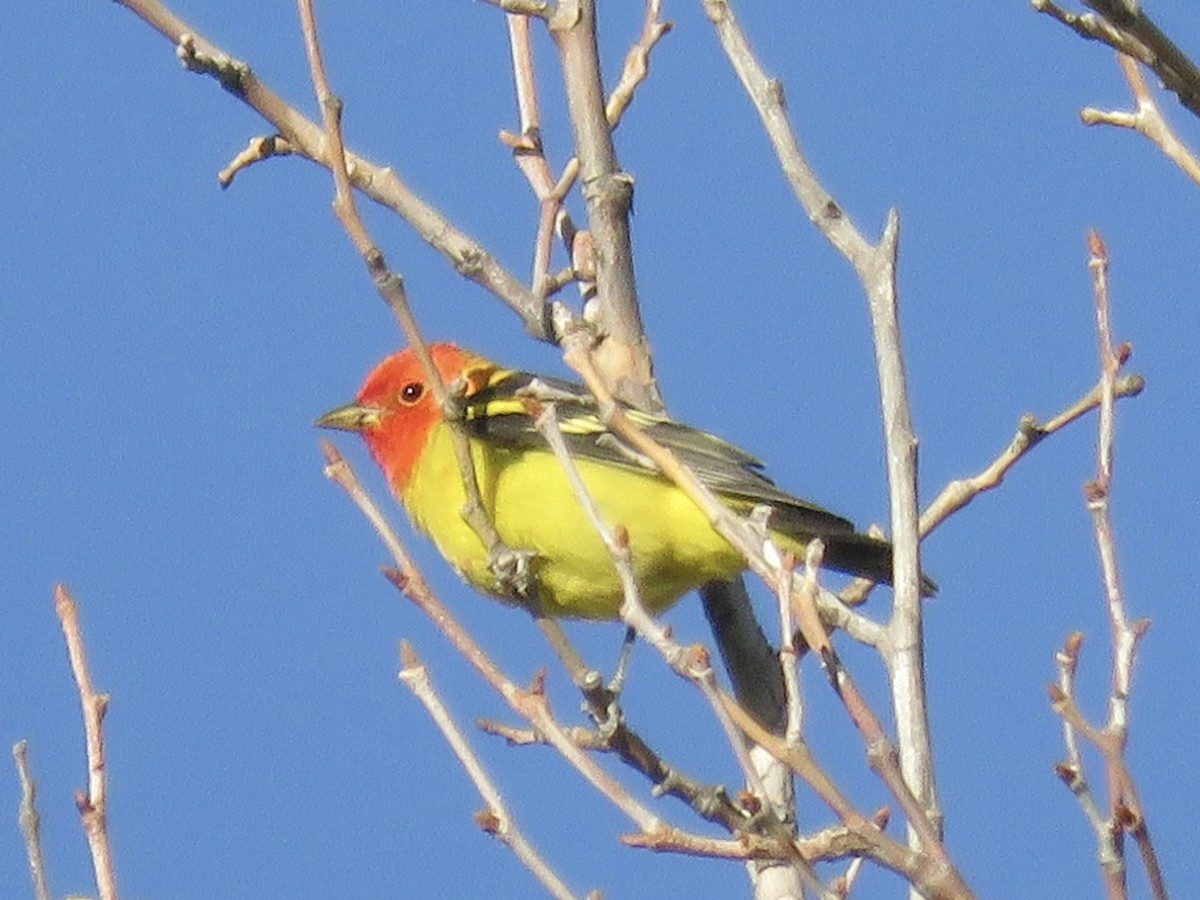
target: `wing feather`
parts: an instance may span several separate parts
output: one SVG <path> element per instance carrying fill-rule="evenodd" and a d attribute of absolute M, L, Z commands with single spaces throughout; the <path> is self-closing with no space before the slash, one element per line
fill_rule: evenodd
<path fill-rule="evenodd" d="M 595 460 L 635 471 L 651 472 L 665 479 L 651 461 L 605 426 L 598 414 L 597 403 L 583 385 L 560 379 L 508 370 L 498 370 L 484 387 L 466 398 L 466 418 L 473 437 L 508 448 L 548 450 L 546 442 L 537 430 L 523 398 L 530 397 L 556 404 L 562 433 L 568 449 L 575 458 Z M 672 451 L 710 488 L 743 512 L 760 503 L 772 506 L 777 514 L 771 520 L 772 527 L 796 536 L 853 534 L 853 523 L 825 509 L 779 489 L 764 473 L 762 462 L 749 453 L 708 432 L 623 406 L 627 414 L 655 440 Z"/>

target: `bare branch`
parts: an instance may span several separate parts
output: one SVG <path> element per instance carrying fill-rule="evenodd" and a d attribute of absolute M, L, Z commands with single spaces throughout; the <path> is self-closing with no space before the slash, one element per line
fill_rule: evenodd
<path fill-rule="evenodd" d="M 785 859 L 797 852 L 810 863 L 843 859 L 858 854 L 869 855 L 873 848 L 858 832 L 841 825 L 826 828 L 816 834 L 796 839 L 792 848 L 771 839 L 755 835 L 742 835 L 736 840 L 720 840 L 673 830 L 665 830 L 653 835 L 625 835 L 621 839 L 626 845 L 661 852 L 673 852 L 699 856 L 735 859 Z"/>
<path fill-rule="evenodd" d="M 520 126 L 519 135 L 502 130 L 500 140 L 513 150 L 514 160 L 528 180 L 540 205 L 539 223 L 534 245 L 533 280 L 535 294 L 542 297 L 550 296 L 574 277 L 573 267 L 562 277 L 551 275 L 550 260 L 554 233 L 559 232 L 574 260 L 574 241 L 580 234 L 562 204 L 580 173 L 579 157 L 573 154 L 556 180 L 544 154 L 541 132 L 541 120 L 530 31 L 529 16 L 509 15 L 508 24 Z M 605 112 L 610 126 L 615 129 L 632 100 L 635 90 L 648 76 L 651 50 L 671 28 L 670 23 L 660 21 L 661 0 L 649 0 L 642 31 L 627 55 L 621 78 L 606 103 Z"/>
<path fill-rule="evenodd" d="M 280 134 L 252 138 L 245 149 L 238 153 L 228 165 L 218 173 L 218 182 L 222 188 L 228 188 L 232 183 L 237 173 L 255 164 L 272 158 L 290 155 L 294 153 L 292 146 Z"/>
<path fill-rule="evenodd" d="M 370 272 L 376 289 L 391 309 L 421 365 L 446 422 L 466 495 L 463 517 L 479 537 L 499 573 L 505 569 L 503 561 L 520 560 L 522 553 L 506 547 L 492 521 L 481 496 L 458 394 L 467 385 L 455 383 L 453 392 L 445 385 L 412 313 L 401 276 L 389 269 L 382 253 L 373 240 L 358 210 L 352 190 L 342 132 L 342 102 L 331 91 L 322 57 L 311 0 L 298 0 L 303 32 L 314 85 L 324 118 L 328 148 L 326 155 L 335 185 L 334 211 Z M 522 568 L 518 565 L 511 570 L 512 583 L 504 585 L 520 600 L 529 600 L 537 608 L 535 586 L 524 579 Z"/>
<path fill-rule="evenodd" d="M 1085 107 L 1080 114 L 1082 120 L 1086 125 L 1105 124 L 1131 129 L 1141 134 L 1153 142 L 1195 182 L 1200 186 L 1200 161 L 1178 137 L 1160 110 L 1142 73 L 1137 62 L 1132 58 L 1123 54 L 1118 54 L 1118 60 L 1136 101 L 1136 110 L 1132 112 L 1103 111 L 1092 107 Z"/>
<path fill-rule="evenodd" d="M 657 44 L 673 28 L 672 23 L 661 20 L 661 0 L 648 0 L 641 33 L 627 54 L 618 83 L 609 96 L 605 109 L 607 119 L 613 130 L 617 127 L 625 111 L 632 101 L 635 91 L 648 78 L 651 52 Z"/>
<path fill-rule="evenodd" d="M 1095 530 L 1111 630 L 1113 650 L 1108 722 L 1101 728 L 1090 723 L 1077 706 L 1073 688 L 1082 635 L 1074 634 L 1057 656 L 1059 683 L 1050 686 L 1052 708 L 1064 721 L 1064 736 L 1068 757 L 1055 768 L 1061 779 L 1075 794 L 1097 837 L 1099 864 L 1110 896 L 1127 897 L 1124 833 L 1130 832 L 1139 846 L 1153 897 L 1165 898 L 1167 893 L 1143 807 L 1124 755 L 1129 731 L 1128 706 L 1137 647 L 1149 624 L 1148 620 L 1129 621 L 1120 577 L 1110 507 L 1114 460 L 1116 385 L 1120 370 L 1131 354 L 1130 346 L 1113 342 L 1108 282 L 1109 261 L 1106 247 L 1097 232 L 1089 231 L 1089 267 L 1092 273 L 1101 375 L 1101 392 L 1096 475 L 1083 488 Z M 1081 735 L 1104 753 L 1108 777 L 1109 807 L 1107 816 L 1102 815 L 1088 785 L 1075 734 Z"/>
<path fill-rule="evenodd" d="M 525 176 L 539 202 L 540 214 L 534 245 L 532 283 L 537 296 L 547 297 L 561 286 L 551 275 L 550 266 L 555 231 L 573 232 L 574 228 L 562 203 L 574 180 L 578 167 L 576 162 L 569 180 L 556 181 L 545 156 L 541 132 L 541 118 L 529 18 L 525 16 L 509 15 L 507 19 L 520 127 L 519 135 L 501 131 L 500 140 L 512 149 L 515 163 Z"/>
<path fill-rule="evenodd" d="M 922 514 L 919 525 L 921 536 L 925 537 L 952 515 L 970 503 L 976 496 L 999 486 L 1010 469 L 1045 438 L 1057 432 L 1100 405 L 1103 391 L 1102 384 L 1098 383 L 1092 389 L 1068 407 L 1045 422 L 1040 422 L 1031 414 L 1022 415 L 1015 435 L 1009 445 L 984 469 L 974 476 L 949 482 Z M 1118 377 L 1113 386 L 1114 396 L 1120 398 L 1137 396 L 1145 388 L 1145 380 L 1140 374 L 1129 374 Z"/>
<path fill-rule="evenodd" d="M 100 900 L 117 900 L 118 895 L 111 844 L 107 826 L 107 786 L 103 726 L 110 699 L 109 694 L 96 692 L 87 663 L 85 646 L 77 606 L 67 587 L 60 583 L 55 588 L 55 609 L 64 633 L 73 674 L 79 691 L 84 722 L 88 768 L 88 786 L 86 791 L 76 790 L 75 800 L 89 845 Z"/>
<path fill-rule="evenodd" d="M 51 896 L 48 883 L 40 833 L 40 817 L 36 804 L 37 787 L 29 766 L 27 741 L 21 740 L 13 745 L 12 751 L 21 787 L 21 798 L 18 817 L 20 829 L 25 843 L 29 868 L 36 900 L 50 900 Z"/>
<path fill-rule="evenodd" d="M 343 487 L 376 529 L 391 551 L 399 569 L 384 569 L 385 577 L 428 616 L 452 644 L 516 712 L 530 721 L 568 762 L 644 831 L 654 831 L 659 827 L 660 819 L 641 804 L 618 782 L 602 769 L 577 746 L 554 716 L 539 683 L 528 689 L 520 687 L 499 668 L 432 591 L 401 542 L 349 465 L 332 444 L 323 441 L 327 462 L 325 474 Z"/>
<path fill-rule="evenodd" d="M 562 0 L 549 28 L 559 51 L 587 209 L 589 230 L 598 252 L 594 256 L 597 296 L 585 305 L 583 318 L 597 330 L 597 366 L 616 395 L 642 409 L 658 412 L 664 408 L 653 375 L 637 297 L 629 224 L 634 179 L 620 168 L 612 138 L 603 89 L 596 36 L 595 0 Z"/>
<path fill-rule="evenodd" d="M 576 497 L 611 556 L 623 588 L 622 620 L 659 651 L 672 670 L 698 687 L 708 701 L 723 729 L 750 785 L 764 802 L 769 802 L 768 795 L 750 758 L 740 732 L 726 713 L 717 688 L 709 654 L 702 646 L 685 647 L 674 640 L 667 629 L 650 615 L 643 603 L 635 574 L 627 535 L 619 523 L 611 525 L 605 521 L 589 492 L 565 444 L 558 423 L 554 403 L 546 403 L 541 410 L 535 424 L 561 465 Z"/>
<path fill-rule="evenodd" d="M 951 865 L 937 829 L 901 770 L 896 748 L 888 738 L 881 722 L 870 706 L 845 667 L 831 642 L 817 610 L 815 584 L 807 579 L 800 589 L 792 595 L 793 613 L 806 643 L 819 658 L 830 682 L 861 735 L 868 751 L 868 763 L 887 785 L 905 813 L 924 851 L 949 869 Z M 813 541 L 809 547 L 810 558 L 805 565 L 814 566 L 823 551 L 821 541 Z"/>
<path fill-rule="evenodd" d="M 1157 73 L 1166 88 L 1175 93 L 1181 104 L 1200 117 L 1200 70 L 1153 22 L 1141 3 L 1128 0 L 1083 0 L 1084 4 L 1099 14 L 1079 14 L 1066 11 L 1050 0 L 1030 0 L 1034 9 L 1050 16 L 1085 38 L 1100 41 L 1127 55 L 1135 58 Z"/>
<path fill-rule="evenodd" d="M 401 642 L 402 666 L 397 676 L 424 705 L 473 782 L 487 806 L 487 811 L 477 813 L 476 820 L 485 830 L 511 849 L 517 857 L 537 878 L 549 894 L 557 898 L 571 898 L 575 896 L 519 829 L 501 794 L 433 686 L 427 669 L 407 642 Z"/>
<path fill-rule="evenodd" d="M 381 167 L 352 152 L 345 159 L 351 184 L 374 201 L 390 208 L 413 227 L 420 237 L 440 252 L 458 272 L 495 294 L 520 316 L 528 332 L 540 340 L 552 340 L 545 303 L 495 259 L 482 245 L 454 226 L 447 218 L 403 183 L 392 169 Z M 287 141 L 293 152 L 321 165 L 330 166 L 324 129 L 291 106 L 255 75 L 248 64 L 231 57 L 167 8 L 160 0 L 117 0 L 173 43 L 185 68 L 212 76 L 229 92 L 256 111 Z"/>
<path fill-rule="evenodd" d="M 815 175 L 802 152 L 788 119 L 781 82 L 767 77 L 735 17 L 728 0 L 705 0 L 704 6 L 727 56 L 757 111 L 793 192 L 811 221 L 856 270 L 867 296 L 873 325 L 885 431 L 894 562 L 894 609 L 882 650 L 888 667 L 898 730 L 902 769 L 913 791 L 928 812 L 936 830 L 939 821 L 924 682 L 916 487 L 916 438 L 911 424 L 898 320 L 895 274 L 899 221 L 893 209 L 878 245 L 870 244 Z"/>

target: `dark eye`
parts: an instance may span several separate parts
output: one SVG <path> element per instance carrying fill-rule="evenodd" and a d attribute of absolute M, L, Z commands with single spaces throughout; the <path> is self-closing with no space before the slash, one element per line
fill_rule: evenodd
<path fill-rule="evenodd" d="M 399 397 L 402 403 L 409 405 L 415 404 L 424 395 L 424 385 L 419 382 L 411 382 L 404 385 L 399 392 Z"/>

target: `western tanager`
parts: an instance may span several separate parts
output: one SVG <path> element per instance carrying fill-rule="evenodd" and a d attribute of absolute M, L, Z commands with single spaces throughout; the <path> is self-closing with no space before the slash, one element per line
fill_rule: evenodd
<path fill-rule="evenodd" d="M 541 392 L 553 396 L 564 438 L 581 476 L 607 524 L 627 530 L 633 565 L 647 607 L 658 613 L 707 580 L 730 578 L 746 567 L 745 558 L 715 531 L 695 503 L 648 460 L 602 424 L 594 398 L 580 385 L 555 378 L 511 370 L 448 342 L 429 347 L 444 383 L 465 385 L 462 401 L 480 494 L 499 536 L 510 549 L 535 553 L 531 562 L 543 608 L 550 614 L 595 619 L 616 619 L 623 594 L 613 562 L 571 488 L 562 466 L 535 427 L 529 402 L 520 395 L 537 379 Z M 417 529 L 427 534 L 464 579 L 481 590 L 512 602 L 498 584 L 485 546 L 460 513 L 467 495 L 441 410 L 415 354 L 407 348 L 386 358 L 369 374 L 354 402 L 330 411 L 316 420 L 318 426 L 359 432 Z M 756 458 L 716 436 L 668 419 L 626 410 L 649 435 L 668 448 L 735 511 L 746 513 L 759 504 L 772 508 L 767 528 L 780 546 L 802 555 L 807 542 L 818 535 L 826 542 L 825 563 L 832 568 L 889 583 L 892 576 L 891 544 L 856 532 L 848 520 L 774 487 Z M 936 588 L 927 580 L 922 588 L 928 594 Z"/>

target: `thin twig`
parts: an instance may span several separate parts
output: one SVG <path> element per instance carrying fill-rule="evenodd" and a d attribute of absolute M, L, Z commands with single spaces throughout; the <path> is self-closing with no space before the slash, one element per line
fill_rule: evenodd
<path fill-rule="evenodd" d="M 1151 19 L 1141 2 L 1126 0 L 1083 0 L 1084 4 L 1099 14 L 1079 14 L 1066 11 L 1050 0 L 1030 0 L 1034 9 L 1050 16 L 1073 30 L 1082 37 L 1107 44 L 1120 52 L 1135 58 L 1156 72 L 1167 89 L 1175 93 L 1182 105 L 1200 117 L 1200 71 L 1187 55 L 1166 36 Z"/>
<path fill-rule="evenodd" d="M 393 555 L 398 568 L 384 570 L 385 577 L 428 616 L 457 650 L 509 704 L 518 714 L 526 718 L 570 764 L 644 831 L 656 831 L 661 821 L 639 802 L 618 782 L 602 769 L 577 746 L 554 716 L 539 684 L 530 689 L 521 688 L 495 663 L 434 594 L 399 539 L 349 465 L 332 444 L 323 442 L 327 463 L 324 473 L 344 489 L 376 529 Z"/>
<path fill-rule="evenodd" d="M 109 694 L 96 692 L 87 663 L 86 652 L 77 605 L 66 586 L 60 583 L 55 588 L 55 609 L 63 630 L 73 674 L 79 691 L 83 714 L 88 771 L 88 788 L 75 792 L 75 800 L 89 845 L 100 900 L 117 900 L 118 895 L 111 844 L 107 824 L 107 787 L 103 724 L 110 700 Z"/>
<path fill-rule="evenodd" d="M 600 337 L 596 362 L 606 381 L 627 403 L 656 413 L 664 408 L 653 375 L 638 303 L 629 224 L 634 179 L 620 168 L 607 115 L 596 35 L 596 0 L 571 0 L 562 4 L 550 23 L 550 33 L 559 51 L 587 210 L 588 228 L 598 252 L 593 255 L 597 290 L 594 300 L 585 305 L 584 316 Z"/>
<path fill-rule="evenodd" d="M 1107 251 L 1098 233 L 1089 232 L 1090 265 L 1093 277 L 1103 389 L 1100 417 L 1097 475 L 1084 489 L 1094 521 L 1112 633 L 1113 661 L 1108 720 L 1104 730 L 1113 740 L 1101 745 L 1109 761 L 1112 823 L 1135 832 L 1155 897 L 1166 897 L 1165 887 L 1146 823 L 1146 819 L 1124 757 L 1129 727 L 1128 706 L 1137 647 L 1149 624 L 1146 620 L 1129 622 L 1119 571 L 1114 532 L 1110 513 L 1115 437 L 1115 381 L 1130 352 L 1130 346 L 1114 344 L 1109 301 Z"/>
<path fill-rule="evenodd" d="M 618 522 L 612 526 L 604 520 L 567 448 L 558 423 L 555 404 L 544 403 L 534 423 L 562 467 L 577 499 L 609 553 L 623 589 L 621 619 L 659 651 L 672 670 L 698 687 L 708 701 L 723 729 L 750 785 L 765 803 L 768 795 L 750 759 L 741 733 L 728 716 L 718 695 L 709 653 L 701 646 L 685 647 L 674 640 L 667 629 L 649 614 L 641 599 L 640 589 L 634 572 L 627 534 Z"/>
<path fill-rule="evenodd" d="M 534 244 L 533 279 L 534 293 L 545 298 L 563 287 L 565 281 L 550 274 L 550 260 L 554 233 L 558 232 L 574 257 L 574 239 L 580 235 L 562 203 L 581 172 L 579 158 L 573 155 L 566 163 L 561 174 L 555 179 L 545 156 L 541 132 L 541 120 L 528 15 L 507 16 L 520 128 L 518 135 L 502 130 L 499 140 L 513 150 L 514 160 L 527 179 L 539 203 L 539 223 Z M 661 0 L 649 0 L 641 33 L 628 52 L 619 82 L 607 100 L 605 111 L 609 125 L 615 130 L 638 88 L 648 76 L 650 54 L 655 45 L 670 31 L 670 23 L 661 21 Z M 567 280 L 574 278 L 577 270 L 573 265 Z"/>
<path fill-rule="evenodd" d="M 894 563 L 894 606 L 885 641 L 880 647 L 889 670 L 903 773 L 937 829 L 939 822 L 924 682 L 916 488 L 916 439 L 911 425 L 899 331 L 895 279 L 898 215 L 891 210 L 879 244 L 871 244 L 820 182 L 802 152 L 787 115 L 781 82 L 768 78 L 735 17 L 728 0 L 705 0 L 704 6 L 728 58 L 757 111 L 789 183 L 806 214 L 824 236 L 854 267 L 867 295 L 873 326 L 885 430 Z"/>
<path fill-rule="evenodd" d="M 1102 728 L 1089 722 L 1078 707 L 1074 693 L 1074 677 L 1083 636 L 1074 634 L 1057 656 L 1060 675 L 1058 684 L 1050 685 L 1051 708 L 1063 719 L 1067 760 L 1055 767 L 1060 777 L 1075 794 L 1097 838 L 1099 865 L 1110 897 L 1126 897 L 1128 891 L 1124 844 L 1125 832 L 1132 834 L 1140 851 L 1153 897 L 1166 898 L 1166 887 L 1148 827 L 1147 818 L 1125 757 L 1129 728 L 1128 707 L 1138 644 L 1149 626 L 1148 620 L 1129 621 L 1120 577 L 1110 508 L 1114 465 L 1116 388 L 1120 370 L 1132 352 L 1128 344 L 1114 344 L 1109 294 L 1107 249 L 1097 232 L 1089 231 L 1089 267 L 1092 273 L 1101 375 L 1101 391 L 1096 476 L 1085 484 L 1084 493 L 1093 522 L 1101 564 L 1113 646 L 1112 669 L 1108 719 Z M 1109 809 L 1103 816 L 1090 790 L 1075 735 L 1081 735 L 1099 749 L 1105 758 L 1109 791 Z"/>
<path fill-rule="evenodd" d="M 565 327 L 563 334 L 564 361 L 578 374 L 597 401 L 599 415 L 606 425 L 635 447 L 639 452 L 651 460 L 664 476 L 676 484 L 708 518 L 711 525 L 745 557 L 750 568 L 774 590 L 778 589 L 778 570 L 764 555 L 764 536 L 762 531 L 735 513 L 706 485 L 668 449 L 657 442 L 631 421 L 601 377 L 585 333 Z M 823 617 L 851 633 L 871 634 L 867 618 L 854 613 L 827 591 L 822 590 L 817 600 Z"/>
<path fill-rule="evenodd" d="M 254 164 L 273 158 L 294 154 L 293 148 L 283 136 L 276 134 L 267 136 L 259 136 L 251 139 L 247 147 L 236 155 L 225 168 L 218 173 L 218 182 L 223 189 L 229 187 L 238 173 Z"/>
<path fill-rule="evenodd" d="M 548 746 L 549 744 L 545 737 L 532 727 L 517 727 L 490 718 L 478 718 L 475 723 L 476 727 L 485 733 L 504 738 L 510 746 L 518 747 L 535 745 Z M 583 748 L 598 752 L 606 752 L 612 749 L 609 745 L 607 739 L 596 730 L 581 726 L 568 726 L 563 729 L 573 742 Z"/>
<path fill-rule="evenodd" d="M 373 200 L 393 210 L 413 228 L 421 238 L 441 253 L 459 273 L 492 292 L 520 316 L 528 333 L 541 340 L 551 340 L 549 312 L 544 301 L 504 267 L 484 246 L 453 225 L 442 213 L 411 190 L 390 167 L 381 167 L 356 154 L 347 154 L 347 167 L 352 185 Z M 255 75 L 249 65 L 228 55 L 158 0 L 117 0 L 171 42 L 181 63 L 190 70 L 212 76 L 223 88 L 257 112 L 286 140 L 295 154 L 328 167 L 336 161 L 327 156 L 326 130 L 293 107 Z"/>
<path fill-rule="evenodd" d="M 868 762 L 887 785 L 905 813 L 922 849 L 940 863 L 951 866 L 940 834 L 902 773 L 896 748 L 888 738 L 881 722 L 868 703 L 839 657 L 819 616 L 815 601 L 815 585 L 807 580 L 792 596 L 793 610 L 799 628 L 807 644 L 819 658 L 830 682 L 859 731 L 868 750 Z M 809 544 L 806 566 L 815 567 L 819 564 L 824 547 L 818 539 Z"/>
<path fill-rule="evenodd" d="M 1093 735 L 1094 731 L 1074 704 L 1075 676 L 1083 640 L 1083 633 L 1075 632 L 1067 638 L 1063 648 L 1056 653 L 1056 665 L 1059 672 L 1058 693 L 1051 693 L 1052 707 L 1060 714 L 1067 753 L 1065 761 L 1056 764 L 1055 773 L 1075 796 L 1096 837 L 1097 843 L 1097 857 L 1111 895 L 1124 896 L 1124 863 L 1115 841 L 1116 832 L 1106 822 L 1092 791 L 1080 751 L 1078 735 L 1081 729 L 1087 737 Z"/>
<path fill-rule="evenodd" d="M 1094 387 L 1067 408 L 1044 422 L 1040 422 L 1031 414 L 1022 415 L 1012 441 L 991 463 L 976 475 L 948 483 L 922 514 L 919 525 L 921 536 L 925 537 L 952 515 L 969 504 L 977 496 L 999 486 L 1011 468 L 1044 439 L 1062 429 L 1100 405 L 1103 391 L 1102 383 L 1097 383 Z M 1137 396 L 1145 388 L 1145 380 L 1141 375 L 1132 373 L 1118 377 L 1113 386 L 1114 396 L 1120 398 Z"/>
<path fill-rule="evenodd" d="M 1105 124 L 1134 130 L 1155 143 L 1166 156 L 1174 162 L 1196 183 L 1200 185 L 1200 161 L 1178 137 L 1162 113 L 1136 60 L 1122 53 L 1118 53 L 1117 58 L 1136 101 L 1135 112 L 1106 111 L 1087 106 L 1080 113 L 1081 119 L 1086 125 Z"/>
<path fill-rule="evenodd" d="M 51 894 L 49 889 L 40 831 L 40 817 L 36 804 L 37 787 L 29 766 L 27 741 L 21 740 L 13 745 L 12 751 L 21 787 L 21 798 L 18 817 L 19 825 L 25 843 L 29 868 L 36 900 L 50 900 Z"/>
<path fill-rule="evenodd" d="M 784 554 L 780 562 L 778 586 L 776 592 L 780 621 L 780 643 L 779 658 L 784 680 L 786 700 L 786 719 L 784 737 L 789 744 L 797 744 L 801 741 L 803 715 L 802 698 L 799 683 L 799 653 L 796 646 L 796 635 L 791 606 L 795 560 L 794 554 L 789 552 Z M 812 590 L 816 589 L 817 570 L 809 570 L 806 566 L 805 579 L 813 579 Z"/>
<path fill-rule="evenodd" d="M 323 115 L 327 145 L 324 156 L 332 174 L 335 186 L 334 212 L 366 265 L 376 288 L 395 316 L 418 359 L 447 425 L 466 496 L 463 517 L 480 539 L 492 561 L 515 558 L 515 553 L 504 544 L 488 512 L 479 489 L 474 462 L 458 396 L 467 385 L 455 383 L 452 390 L 444 382 L 412 313 L 402 277 L 389 268 L 380 249 L 373 240 L 359 212 L 351 186 L 342 130 L 342 101 L 332 93 L 322 57 L 312 0 L 297 0 L 314 87 Z M 534 596 L 526 584 L 517 583 L 506 586 L 520 599 Z"/>
<path fill-rule="evenodd" d="M 606 117 L 611 127 L 615 130 L 633 99 L 636 90 L 649 76 L 651 53 L 660 40 L 672 30 L 672 23 L 661 19 L 661 0 L 647 0 L 642 29 L 638 37 L 627 53 L 618 83 L 610 94 L 605 107 Z"/>
<path fill-rule="evenodd" d="M 427 669 L 407 642 L 401 642 L 402 666 L 397 676 L 424 705 L 476 787 L 487 806 L 487 811 L 476 813 L 476 820 L 483 829 L 509 847 L 517 857 L 537 878 L 550 895 L 561 899 L 575 896 L 565 883 L 541 856 L 519 828 L 498 789 L 435 689 Z"/>
<path fill-rule="evenodd" d="M 796 772 L 838 816 L 844 825 L 865 843 L 862 854 L 904 877 L 929 897 L 964 898 L 973 896 L 959 874 L 924 852 L 913 850 L 883 833 L 888 817 L 877 814 L 873 819 L 865 816 L 840 791 L 819 764 L 805 743 L 790 745 L 779 736 L 771 733 L 751 717 L 731 698 L 726 698 L 727 709 L 736 722 L 756 744 L 766 749 Z"/>
<path fill-rule="evenodd" d="M 503 130 L 500 134 L 501 141 L 512 150 L 515 163 L 525 176 L 539 203 L 539 221 L 534 244 L 532 282 L 535 294 L 544 297 L 548 296 L 554 283 L 550 270 L 554 234 L 557 227 L 570 217 L 561 204 L 570 184 L 559 190 L 545 155 L 541 132 L 541 117 L 529 17 L 520 15 L 508 15 L 507 21 L 520 130 L 517 135 Z"/>
<path fill-rule="evenodd" d="M 616 754 L 622 762 L 652 781 L 654 796 L 671 796 L 686 804 L 701 817 L 723 828 L 731 834 L 764 833 L 761 820 L 751 821 L 746 809 L 729 798 L 723 785 L 705 784 L 687 775 L 662 758 L 621 718 L 611 730 L 605 733 L 577 726 L 564 728 L 565 732 L 578 746 L 591 751 Z M 475 723 L 482 731 L 502 737 L 511 744 L 521 746 L 533 744 L 550 745 L 549 740 L 535 728 L 518 728 L 489 719 L 480 719 Z"/>

